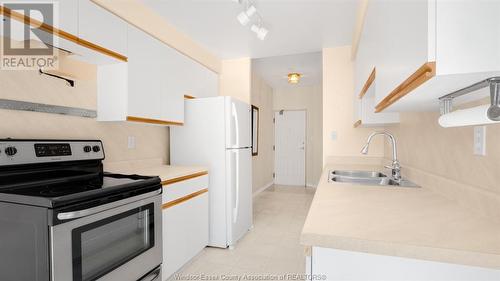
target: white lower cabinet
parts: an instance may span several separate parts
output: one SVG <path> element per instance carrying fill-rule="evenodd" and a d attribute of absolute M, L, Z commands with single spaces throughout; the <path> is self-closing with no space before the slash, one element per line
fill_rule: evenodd
<path fill-rule="evenodd" d="M 421 260 L 349 251 L 318 247 L 313 247 L 310 266 L 311 274 L 316 277 L 324 275 L 324 279 L 312 279 L 316 280 L 396 280 L 438 280 L 443 281 L 447 280 L 451 281 L 466 280 L 474 281 L 491 280 L 500 280 L 500 270 L 491 269 L 446 263 Z"/>
<path fill-rule="evenodd" d="M 206 175 L 165 186 L 163 197 L 163 261 L 162 272 L 163 280 L 167 280 L 193 258 L 208 245 L 209 231 L 209 225 L 208 192 L 206 192 L 208 185 L 208 176 Z"/>

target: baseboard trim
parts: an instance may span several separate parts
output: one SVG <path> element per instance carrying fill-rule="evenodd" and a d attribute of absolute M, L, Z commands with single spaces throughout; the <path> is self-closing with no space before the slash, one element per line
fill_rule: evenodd
<path fill-rule="evenodd" d="M 317 187 L 317 184 L 307 183 L 306 182 L 306 187 L 315 188 Z"/>
<path fill-rule="evenodd" d="M 267 184 L 260 188 L 256 191 L 253 193 L 253 197 L 255 197 L 262 192 L 273 185 L 274 183 L 275 182 L 271 182 Z"/>

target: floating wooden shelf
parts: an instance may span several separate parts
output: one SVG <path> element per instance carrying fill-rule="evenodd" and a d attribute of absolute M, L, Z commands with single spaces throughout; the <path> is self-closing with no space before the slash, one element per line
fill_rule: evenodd
<path fill-rule="evenodd" d="M 187 99 L 195 99 L 195 97 L 190 95 L 184 95 L 184 98 Z"/>
<path fill-rule="evenodd" d="M 416 71 L 409 77 L 404 81 L 397 87 L 376 106 L 375 111 L 377 113 L 382 111 L 418 87 L 436 75 L 436 62 L 426 62 Z"/>

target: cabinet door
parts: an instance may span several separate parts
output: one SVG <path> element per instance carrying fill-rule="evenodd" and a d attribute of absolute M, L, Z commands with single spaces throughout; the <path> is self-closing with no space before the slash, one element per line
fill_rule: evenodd
<path fill-rule="evenodd" d="M 125 21 L 109 12 L 103 8 L 88 0 L 78 0 L 78 36 L 81 38 L 122 55 L 127 56 L 127 24 Z"/>
<path fill-rule="evenodd" d="M 167 209 L 163 210 L 163 280 L 167 280 L 170 276 L 181 268 L 185 264 L 199 253 L 208 243 L 208 192 Z"/>
<path fill-rule="evenodd" d="M 158 66 L 158 74 L 159 76 L 158 81 L 160 85 L 162 93 L 161 100 L 161 119 L 169 121 L 180 122 L 184 122 L 184 96 L 187 92 L 186 86 L 187 82 L 186 75 L 190 75 L 184 71 L 185 57 L 174 49 L 162 43 L 159 49 Z"/>
<path fill-rule="evenodd" d="M 181 59 L 179 62 L 179 66 L 178 70 L 182 75 L 182 85 L 184 93 L 185 94 L 199 98 L 204 97 L 211 97 L 218 96 L 218 75 L 204 66 L 188 57 L 181 54 Z"/>
<path fill-rule="evenodd" d="M 78 32 L 78 0 L 32 0 L 28 1 L 24 0 L 10 0 L 0 4 L 9 7 L 9 4 L 23 4 L 23 6 L 31 10 L 28 16 L 32 18 L 50 25 L 60 30 L 62 30 L 76 36 Z M 11 30 L 11 37 L 16 40 L 25 40 L 24 36 L 23 23 L 13 20 L 13 27 Z M 57 43 L 66 42 L 55 37 L 53 42 L 46 42 L 61 48 L 65 48 L 66 47 Z M 51 8 L 51 15 L 42 13 L 38 10 L 41 8 Z M 41 41 L 45 38 L 36 37 L 35 34 L 31 34 L 29 39 Z M 36 4 L 52 4 L 52 7 L 37 7 Z M 24 11 L 15 9 L 16 12 L 22 12 Z M 50 36 L 46 38 L 52 38 L 51 34 Z"/>
<path fill-rule="evenodd" d="M 128 48 L 129 52 L 128 63 L 128 116 L 156 119 L 162 119 L 162 96 L 160 84 L 162 78 L 161 59 L 162 44 L 157 40 L 140 30 L 132 26 L 129 26 L 128 33 Z"/>
<path fill-rule="evenodd" d="M 369 3 L 366 15 L 366 21 L 364 26 L 370 26 L 373 31 L 373 36 L 377 39 L 374 48 L 376 48 L 376 59 L 374 63 L 377 68 L 377 73 L 376 104 L 389 94 L 401 83 L 417 70 L 421 66 L 425 63 L 433 59 L 432 45 L 436 42 L 431 42 L 430 37 L 429 28 L 434 19 L 429 18 L 429 11 L 432 0 L 412 0 L 408 1 L 390 0 L 374 0 Z"/>
<path fill-rule="evenodd" d="M 437 280 L 456 281 L 500 280 L 500 270 L 446 263 L 383 255 L 318 247 L 313 247 L 312 252 L 312 274 L 317 276 L 320 275 L 325 275 L 327 280 L 333 281 L 340 280 L 412 280 L 430 281 Z"/>

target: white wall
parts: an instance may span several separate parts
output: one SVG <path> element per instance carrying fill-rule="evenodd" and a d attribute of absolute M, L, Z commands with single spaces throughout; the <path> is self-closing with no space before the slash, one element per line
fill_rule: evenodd
<path fill-rule="evenodd" d="M 307 112 L 306 147 L 306 182 L 308 186 L 316 186 L 322 171 L 322 89 L 321 85 L 304 87 L 299 84 L 275 89 L 273 103 L 274 111 L 285 110 L 304 110 Z"/>
<path fill-rule="evenodd" d="M 323 164 L 328 163 L 328 158 L 332 156 L 361 156 L 360 151 L 365 143 L 368 136 L 373 130 L 368 128 L 353 128 L 354 117 L 353 107 L 355 95 L 354 93 L 353 64 L 351 60 L 351 46 L 343 46 L 345 47 L 329 48 L 323 49 Z M 383 157 L 384 153 L 383 138 L 373 139 L 370 149 L 368 157 Z M 332 139 L 332 134 L 336 134 L 336 138 Z"/>
<path fill-rule="evenodd" d="M 273 114 L 273 89 L 263 80 L 257 74 L 253 73 L 252 76 L 252 94 L 251 98 L 252 104 L 258 107 L 259 109 L 258 155 L 253 156 L 252 167 L 253 165 L 253 193 L 258 192 L 273 183 L 274 161 L 274 153 L 273 149 L 274 139 Z"/>

